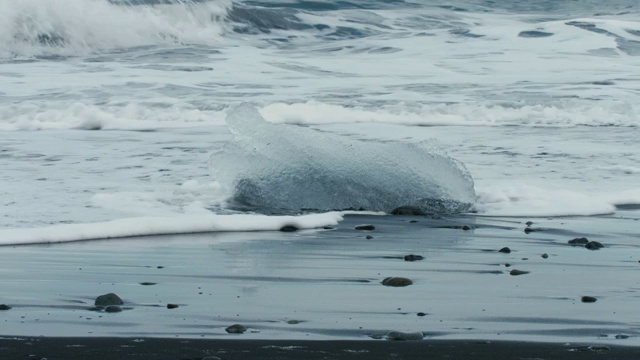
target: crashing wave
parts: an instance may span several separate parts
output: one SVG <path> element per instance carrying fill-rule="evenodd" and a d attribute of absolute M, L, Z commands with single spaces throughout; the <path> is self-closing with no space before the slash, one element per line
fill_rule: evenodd
<path fill-rule="evenodd" d="M 357 209 L 390 212 L 399 207 L 406 206 L 418 207 L 424 213 L 457 213 L 469 210 L 475 198 L 473 180 L 464 166 L 435 148 L 428 148 L 413 144 L 391 142 L 385 143 L 354 140 L 346 137 L 302 127 L 268 123 L 251 105 L 242 104 L 227 116 L 227 123 L 234 136 L 233 140 L 211 157 L 211 171 L 214 179 L 233 192 L 228 206 L 268 212 L 297 212 L 305 209 L 322 211 L 342 209 Z"/>

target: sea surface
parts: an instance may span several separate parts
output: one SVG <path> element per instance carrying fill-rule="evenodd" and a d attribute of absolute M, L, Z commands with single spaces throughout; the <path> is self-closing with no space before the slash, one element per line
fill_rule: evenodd
<path fill-rule="evenodd" d="M 238 135 L 227 127 L 225 119 L 240 107 L 250 106 L 285 135 L 314 130 L 316 154 L 306 154 L 326 166 L 335 158 L 349 174 L 349 164 L 357 164 L 344 188 L 379 175 L 381 167 L 367 151 L 353 153 L 362 158 L 331 157 L 344 149 L 332 146 L 336 137 L 372 148 L 371 155 L 390 144 L 393 151 L 383 170 L 412 167 L 410 148 L 444 157 L 474 180 L 470 211 L 480 216 L 554 217 L 604 215 L 638 218 L 640 214 L 640 2 L 628 0 L 599 1 L 581 0 L 490 1 L 362 0 L 341 1 L 269 0 L 3 0 L 0 4 L 0 229 L 27 242 L 46 241 L 47 227 L 55 225 L 65 240 L 85 239 L 88 228 L 95 237 L 203 231 L 213 215 L 237 217 L 208 229 L 241 230 L 269 230 L 291 221 L 274 215 L 272 222 L 228 206 L 233 190 L 219 178 L 218 157 Z M 312 227 L 335 223 L 341 214 L 319 214 L 325 217 L 300 220 L 299 227 Z M 257 131 L 248 141 L 257 148 L 287 138 Z M 292 146 L 276 154 L 282 166 L 300 147 Z M 439 169 L 434 167 L 431 180 L 451 183 Z M 227 173 L 236 160 L 225 158 Z"/>

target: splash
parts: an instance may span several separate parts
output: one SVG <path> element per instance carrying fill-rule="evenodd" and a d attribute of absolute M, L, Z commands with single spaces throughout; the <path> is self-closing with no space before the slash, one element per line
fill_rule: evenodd
<path fill-rule="evenodd" d="M 39 57 L 83 55 L 104 51 L 109 51 L 142 46 L 176 44 L 210 44 L 218 40 L 222 34 L 224 18 L 231 5 L 231 0 L 209 2 L 172 0 L 147 4 L 136 4 L 128 2 L 113 2 L 106 0 L 2 0 L 0 4 L 0 57 Z"/>
<path fill-rule="evenodd" d="M 428 213 L 454 213 L 468 211 L 475 198 L 472 178 L 463 165 L 435 148 L 428 148 L 410 144 L 390 142 L 386 143 L 358 141 L 345 137 L 301 127 L 271 124 L 265 121 L 253 107 L 244 103 L 227 116 L 227 123 L 235 138 L 222 150 L 211 156 L 212 176 L 234 194 L 229 200 L 230 207 L 241 207 L 267 212 L 295 212 L 305 209 L 319 210 L 358 209 L 389 212 L 400 206 L 415 206 Z"/>

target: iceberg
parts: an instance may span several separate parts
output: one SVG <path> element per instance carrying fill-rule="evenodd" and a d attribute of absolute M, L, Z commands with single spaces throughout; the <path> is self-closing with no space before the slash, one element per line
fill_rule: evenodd
<path fill-rule="evenodd" d="M 250 104 L 241 104 L 227 115 L 226 121 L 233 137 L 222 149 L 212 154 L 210 160 L 211 173 L 215 180 L 228 189 L 231 195 L 227 201 L 229 208 L 269 213 L 296 213 L 301 211 L 364 210 L 390 213 L 399 206 L 417 208 L 425 214 L 445 214 L 465 212 L 472 208 L 475 198 L 473 179 L 462 163 L 448 156 L 436 147 L 409 143 L 364 141 L 300 126 L 268 123 Z"/>

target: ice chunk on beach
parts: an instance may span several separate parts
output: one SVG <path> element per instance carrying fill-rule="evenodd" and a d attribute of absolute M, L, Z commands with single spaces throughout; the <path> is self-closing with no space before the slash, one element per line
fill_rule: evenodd
<path fill-rule="evenodd" d="M 270 213 L 289 213 L 304 210 L 332 210 L 355 209 L 389 212 L 401 206 L 415 206 L 427 213 L 455 213 L 467 211 L 473 204 L 475 195 L 472 177 L 463 165 L 436 148 L 407 143 L 364 141 L 304 127 L 270 123 L 264 120 L 255 108 L 247 104 L 242 104 L 228 114 L 226 122 L 234 137 L 223 149 L 211 155 L 211 171 L 215 180 L 230 190 L 233 195 L 228 199 L 229 207 L 247 209 Z"/>

